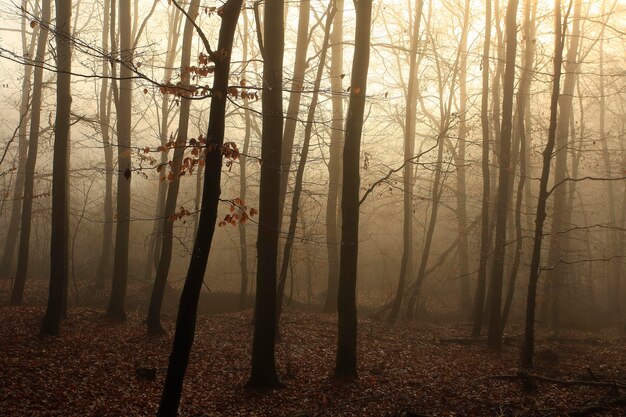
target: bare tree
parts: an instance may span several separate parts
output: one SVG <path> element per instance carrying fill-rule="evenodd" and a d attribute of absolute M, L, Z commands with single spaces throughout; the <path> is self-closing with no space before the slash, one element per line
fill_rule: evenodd
<path fill-rule="evenodd" d="M 32 207 L 34 195 L 34 179 L 40 130 L 43 86 L 43 66 L 40 64 L 35 67 L 34 74 L 32 98 L 31 125 L 29 134 L 28 157 L 25 168 L 24 195 L 22 210 L 16 279 L 11 298 L 11 305 L 20 305 L 22 302 L 28 267 L 31 229 L 32 221 Z M 50 0 L 42 0 L 41 18 L 42 26 L 39 31 L 35 63 L 43 63 L 45 59 L 48 37 L 48 28 L 51 18 L 51 9 Z"/>
<path fill-rule="evenodd" d="M 69 171 L 70 131 L 70 115 L 72 99 L 71 94 L 71 58 L 70 29 L 72 2 L 68 0 L 56 2 L 56 51 L 57 71 L 56 114 L 54 131 L 55 135 L 53 160 L 52 213 L 50 263 L 50 281 L 47 308 L 40 331 L 41 335 L 58 335 L 60 322 L 65 314 L 67 290 L 69 256 L 68 251 L 69 195 L 68 191 Z"/>
<path fill-rule="evenodd" d="M 548 185 L 552 158 L 556 140 L 557 130 L 557 118 L 559 101 L 562 58 L 564 43 L 563 29 L 567 20 L 567 14 L 563 23 L 561 23 L 561 5 L 560 0 L 555 0 L 555 15 L 554 19 L 555 31 L 555 50 L 553 62 L 553 75 L 550 111 L 550 122 L 546 146 L 543 152 L 543 162 L 539 188 L 535 225 L 534 242 L 532 254 L 527 298 L 524 341 L 521 354 L 521 362 L 523 367 L 532 367 L 534 352 L 534 333 L 537 285 L 540 271 L 541 253 L 541 248 L 543 236 L 543 231 L 546 215 L 546 203 L 549 196 Z"/>
<path fill-rule="evenodd" d="M 251 373 L 248 386 L 258 388 L 275 387 L 279 385 L 275 364 L 276 308 L 277 259 L 280 218 L 280 184 L 282 135 L 283 131 L 282 86 L 284 46 L 284 0 L 278 0 L 264 4 L 264 32 L 261 49 L 264 61 L 263 72 L 262 116 L 263 122 L 261 141 L 261 169 L 259 199 L 259 222 L 257 242 L 257 266 L 254 331 L 253 338 Z"/>
<path fill-rule="evenodd" d="M 205 152 L 206 168 L 202 198 L 202 210 L 200 214 L 198 228 L 189 267 L 180 299 L 172 350 L 158 412 L 159 417 L 177 416 L 184 378 L 189 361 L 190 352 L 194 341 L 198 302 L 216 225 L 218 207 L 221 190 L 220 186 L 222 169 L 226 106 L 232 49 L 235 31 L 242 5 L 242 0 L 229 0 L 220 10 L 221 23 L 217 51 L 212 51 L 203 33 L 199 31 L 209 57 L 215 66 L 214 73 L 209 120 L 206 137 L 208 141 Z M 174 6 L 181 8 L 174 0 Z M 194 25 L 197 31 L 199 26 Z"/>
<path fill-rule="evenodd" d="M 357 374 L 357 326 L 356 293 L 359 224 L 360 158 L 361 140 L 366 96 L 367 78 L 369 65 L 372 12 L 372 0 L 354 0 L 356 11 L 356 28 L 354 53 L 350 91 L 350 99 L 347 113 L 343 159 L 342 222 L 342 229 L 339 282 L 337 303 L 338 317 L 338 341 L 335 368 L 335 376 L 339 378 L 355 378 Z"/>

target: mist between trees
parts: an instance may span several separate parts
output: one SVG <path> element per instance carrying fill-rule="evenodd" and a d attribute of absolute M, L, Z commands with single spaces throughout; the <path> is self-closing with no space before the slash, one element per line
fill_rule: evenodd
<path fill-rule="evenodd" d="M 178 317 L 158 415 L 176 415 L 199 315 L 251 310 L 254 322 L 249 387 L 280 387 L 274 350 L 281 339 L 282 309 L 337 315 L 337 338 L 334 376 L 341 380 L 357 378 L 358 318 L 387 322 L 466 323 L 463 336 L 499 351 L 510 328 L 520 329 L 519 365 L 533 367 L 536 328 L 547 330 L 623 328 L 626 322 L 626 213 L 625 6 L 616 0 L 497 1 L 453 0 L 207 1 L 26 0 L 0 6 L 0 66 L 3 108 L 0 112 L 0 271 L 2 304 L 46 306 L 41 335 L 63 335 L 63 319 L 77 307 L 101 309 L 111 322 L 124 322 L 130 313 L 146 317 L 148 334 L 165 334 L 161 316 Z"/>

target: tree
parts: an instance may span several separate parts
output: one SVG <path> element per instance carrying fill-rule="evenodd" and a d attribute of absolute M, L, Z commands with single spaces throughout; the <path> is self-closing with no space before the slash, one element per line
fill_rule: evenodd
<path fill-rule="evenodd" d="M 359 220 L 360 164 L 360 149 L 366 97 L 367 79 L 369 65 L 372 12 L 372 0 L 354 0 L 356 11 L 356 25 L 355 42 L 350 89 L 350 97 L 346 121 L 343 160 L 342 223 L 342 232 L 340 258 L 340 269 L 337 304 L 338 318 L 338 338 L 335 368 L 335 377 L 340 378 L 357 378 L 357 327 L 356 288 L 358 253 Z"/>
<path fill-rule="evenodd" d="M 171 176 L 168 181 L 167 195 L 164 212 L 165 217 L 161 223 L 162 228 L 160 235 L 162 242 L 160 246 L 161 250 L 148 312 L 147 325 L 149 334 L 162 334 L 163 330 L 160 320 L 161 308 L 172 257 L 174 225 L 175 215 L 180 184 L 180 177 L 184 153 L 187 143 L 191 101 L 184 92 L 181 98 L 178 134 L 174 144 L 174 155 L 170 164 Z M 190 66 L 192 41 L 194 28 L 193 23 L 198 16 L 199 0 L 194 0 L 190 4 L 183 36 L 183 45 L 180 70 L 181 78 L 179 87 L 184 91 L 189 89 L 191 75 L 189 70 Z"/>
<path fill-rule="evenodd" d="M 569 138 L 569 123 L 572 116 L 572 104 L 580 65 L 577 60 L 580 38 L 580 15 L 582 4 L 582 0 L 575 0 L 572 19 L 572 30 L 565 63 L 565 70 L 562 93 L 559 99 L 559 114 L 557 123 L 556 150 L 555 154 L 556 158 L 554 172 L 554 184 L 562 183 L 568 175 L 567 161 Z M 563 264 L 556 265 L 567 251 L 568 244 L 563 232 L 569 226 L 564 220 L 568 218 L 567 192 L 566 187 L 558 187 L 553 194 L 554 203 L 551 230 L 552 234 L 549 247 L 548 264 L 554 267 L 550 271 L 547 282 L 548 288 L 548 300 L 549 306 L 548 310 L 551 328 L 555 329 L 559 327 L 560 304 L 562 285 L 568 266 Z"/>
<path fill-rule="evenodd" d="M 556 140 L 557 128 L 557 118 L 559 101 L 562 58 L 564 43 L 563 28 L 566 24 L 567 18 L 561 24 L 561 7 L 560 0 L 555 0 L 555 15 L 554 19 L 555 31 L 555 51 L 553 61 L 553 76 L 550 109 L 550 122 L 546 146 L 543 152 L 543 161 L 540 181 L 535 224 L 534 239 L 530 270 L 526 309 L 524 340 L 521 355 L 521 362 L 524 367 L 532 367 L 534 352 L 534 332 L 537 286 L 540 271 L 541 249 L 546 212 L 546 205 L 549 194 L 547 186 L 549 179 L 552 158 Z"/>
<path fill-rule="evenodd" d="M 109 65 L 111 64 L 108 60 L 102 59 L 102 76 L 99 100 L 98 117 L 103 144 L 103 148 L 105 159 L 105 176 L 104 215 L 101 256 L 99 262 L 96 283 L 98 286 L 103 287 L 106 279 L 111 275 L 111 250 L 113 245 L 113 151 L 109 132 L 110 128 L 112 96 L 112 92 L 109 88 Z M 105 55 L 109 53 L 109 38 L 115 39 L 115 31 L 111 24 L 111 18 L 112 6 L 111 2 L 116 0 L 104 0 L 103 20 L 102 51 Z"/>
<path fill-rule="evenodd" d="M 25 168 L 24 191 L 24 197 L 23 201 L 16 277 L 11 298 L 11 305 L 20 305 L 22 302 L 28 267 L 31 228 L 32 220 L 32 207 L 34 195 L 34 179 L 40 130 L 42 97 L 43 71 L 42 65 L 36 65 L 34 72 L 32 99 L 31 126 L 29 134 L 28 157 Z M 45 25 L 40 28 L 35 59 L 35 63 L 44 63 L 48 38 L 48 27 L 51 17 L 51 7 L 50 0 L 42 0 L 41 22 Z"/>
<path fill-rule="evenodd" d="M 482 146 L 482 156 L 481 160 L 482 180 L 481 223 L 479 264 L 473 307 L 473 317 L 472 338 L 480 338 L 483 322 L 487 273 L 487 262 L 491 245 L 490 240 L 489 208 L 490 202 L 490 168 L 489 164 L 490 142 L 490 136 L 488 110 L 489 102 L 489 84 L 490 66 L 489 55 L 491 39 L 491 2 L 485 1 L 486 10 L 485 15 L 486 26 L 485 31 L 485 38 L 483 42 L 482 71 L 481 112 Z"/>
<path fill-rule="evenodd" d="M 414 8 L 414 18 L 412 22 L 412 28 L 409 64 L 409 79 L 406 97 L 406 107 L 404 149 L 404 156 L 405 164 L 403 170 L 403 248 L 400 267 L 400 272 L 397 291 L 392 309 L 387 318 L 388 321 L 393 322 L 398 318 L 406 285 L 406 277 L 412 275 L 413 244 L 413 208 L 412 199 L 414 183 L 413 174 L 413 165 L 408 163 L 414 157 L 415 139 L 415 130 L 417 107 L 417 91 L 418 86 L 417 73 L 417 57 L 419 42 L 420 25 L 422 16 L 423 0 L 416 0 Z"/>
<path fill-rule="evenodd" d="M 122 321 L 126 319 L 125 306 L 125 299 L 128 271 L 129 234 L 130 222 L 130 206 L 131 196 L 130 189 L 132 173 L 131 158 L 131 124 L 132 102 L 132 82 L 133 52 L 131 40 L 131 11 L 130 2 L 120 1 L 118 6 L 120 39 L 120 61 L 119 102 L 116 103 L 117 117 L 118 157 L 117 202 L 117 215 L 113 277 L 110 300 L 107 310 L 107 317 L 117 321 Z"/>
<path fill-rule="evenodd" d="M 68 227 L 69 199 L 68 191 L 69 169 L 70 131 L 70 115 L 72 99 L 71 94 L 71 55 L 70 34 L 72 1 L 57 0 L 55 5 L 56 23 L 56 34 L 57 72 L 56 113 L 54 129 L 53 175 L 52 186 L 52 214 L 50 262 L 50 278 L 47 308 L 40 331 L 41 335 L 58 335 L 60 322 L 65 314 L 68 273 Z"/>
<path fill-rule="evenodd" d="M 328 13 L 318 66 L 313 89 L 313 94 L 309 107 L 300 158 L 297 169 L 290 213 L 290 220 L 284 250 L 278 282 L 277 295 L 277 328 L 279 325 L 279 321 L 282 309 L 282 305 L 286 280 L 292 251 L 300 206 L 300 200 L 303 187 L 304 173 L 309 151 L 309 147 L 319 95 L 328 46 L 328 42 L 331 25 L 334 12 L 334 0 L 331 0 Z"/>
<path fill-rule="evenodd" d="M 344 0 L 335 0 L 335 15 L 333 21 L 333 29 L 330 36 L 331 52 L 330 74 L 332 97 L 332 118 L 330 138 L 328 173 L 328 191 L 326 207 L 326 238 L 328 262 L 328 280 L 326 298 L 324 306 L 324 313 L 336 313 L 339 272 L 339 260 L 340 254 L 339 245 L 340 241 L 338 221 L 338 210 L 341 185 L 343 125 L 343 90 L 342 81 L 344 76 L 343 71 L 343 18 Z"/>
<path fill-rule="evenodd" d="M 212 51 L 208 41 L 197 25 L 193 25 L 199 33 L 209 56 L 215 67 L 211 97 L 211 103 L 207 133 L 207 145 L 205 149 L 205 172 L 202 199 L 202 210 L 199 217 L 198 228 L 191 258 L 180 300 L 172 349 L 169 360 L 167 373 L 157 415 L 160 417 L 177 415 L 182 391 L 182 387 L 191 349 L 194 341 L 198 302 L 216 225 L 218 205 L 221 192 L 220 186 L 224 144 L 225 115 L 232 50 L 235 31 L 243 0 L 230 0 L 219 9 L 218 15 L 222 20 L 219 35 L 217 51 Z M 182 11 L 177 3 L 173 1 L 174 5 Z"/>
<path fill-rule="evenodd" d="M 19 109 L 20 118 L 17 131 L 18 135 L 18 156 L 14 196 L 4 248 L 0 262 L 0 276 L 9 276 L 12 272 L 15 248 L 17 244 L 17 239 L 19 235 L 20 217 L 22 210 L 22 198 L 24 190 L 25 174 L 27 158 L 27 131 L 28 119 L 31 106 L 31 80 L 34 66 L 27 63 L 24 67 L 24 73 L 21 88 L 20 108 Z M 28 18 L 25 14 L 21 21 L 21 29 L 22 51 L 24 57 L 32 57 L 36 45 L 37 33 L 39 29 L 36 25 L 29 41 L 27 37 Z M 23 1 L 24 9 L 24 14 L 27 10 L 27 3 Z"/>
<path fill-rule="evenodd" d="M 261 141 L 261 169 L 259 199 L 259 222 L 257 244 L 257 276 L 251 374 L 247 385 L 254 388 L 269 388 L 279 386 L 279 381 L 276 372 L 274 350 L 276 334 L 276 286 L 278 241 L 280 221 L 280 191 L 281 153 L 283 126 L 282 97 L 282 85 L 284 42 L 284 0 L 277 0 L 264 4 L 264 33 L 261 50 L 264 61 L 263 68 L 262 115 L 263 123 Z"/>
<path fill-rule="evenodd" d="M 509 180 L 510 176 L 512 121 L 517 39 L 517 28 L 516 19 L 518 0 L 509 0 L 506 15 L 506 63 L 504 77 L 502 111 L 502 121 L 500 145 L 499 168 L 496 220 L 495 245 L 491 279 L 489 290 L 490 295 L 489 316 L 489 328 L 488 343 L 491 348 L 501 349 L 502 338 L 501 317 L 501 306 L 506 240 L 506 231 L 509 200 Z"/>

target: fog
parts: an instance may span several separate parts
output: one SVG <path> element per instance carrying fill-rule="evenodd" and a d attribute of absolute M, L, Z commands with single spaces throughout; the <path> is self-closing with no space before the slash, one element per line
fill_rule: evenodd
<path fill-rule="evenodd" d="M 0 72 L 2 81 L 0 119 L 0 306 L 35 306 L 47 311 L 41 333 L 63 334 L 63 323 L 45 331 L 51 311 L 100 311 L 115 322 L 147 318 L 149 333 L 169 332 L 178 317 L 170 370 L 185 320 L 199 316 L 243 312 L 254 317 L 251 385 L 274 386 L 263 363 L 274 360 L 274 339 L 280 335 L 281 315 L 310 314 L 314 322 L 339 315 L 336 375 L 356 376 L 356 319 L 400 326 L 461 325 L 460 335 L 500 350 L 507 335 L 523 335 L 522 364 L 532 363 L 535 332 L 623 331 L 626 320 L 626 139 L 626 72 L 626 6 L 619 1 L 477 1 L 473 0 L 240 2 L 75 0 L 63 21 L 53 1 L 49 21 L 41 14 L 50 0 L 0 4 Z M 172 388 L 169 372 L 160 410 L 172 410 L 165 399 Z"/>

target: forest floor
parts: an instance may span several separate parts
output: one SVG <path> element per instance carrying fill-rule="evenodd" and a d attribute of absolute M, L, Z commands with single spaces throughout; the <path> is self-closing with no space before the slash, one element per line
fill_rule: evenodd
<path fill-rule="evenodd" d="M 251 391 L 244 387 L 249 373 L 252 328 L 250 311 L 201 316 L 198 321 L 196 337 L 186 378 L 181 406 L 181 415 L 190 416 L 236 415 L 339 416 L 558 416 L 591 415 L 626 416 L 626 390 L 594 386 L 563 386 L 551 383 L 538 383 L 535 390 L 528 392 L 519 381 L 492 379 L 498 375 L 517 375 L 520 338 L 508 337 L 502 352 L 491 352 L 484 344 L 444 340 L 467 336 L 468 325 L 431 325 L 424 323 L 403 323 L 393 326 L 363 318 L 359 324 L 359 380 L 353 383 L 338 383 L 331 379 L 336 339 L 336 319 L 330 316 L 287 309 L 282 320 L 282 339 L 277 345 L 277 365 L 284 388 L 266 392 Z M 104 319 L 100 310 L 81 307 L 71 308 L 58 337 L 40 339 L 37 335 L 44 307 L 0 307 L 0 416 L 62 415 L 83 416 L 128 416 L 155 415 L 166 370 L 174 323 L 170 317 L 163 322 L 169 334 L 161 337 L 147 337 L 142 314 L 131 313 L 125 324 L 112 324 Z M 539 334 L 535 374 L 563 380 L 626 380 L 626 338 L 615 329 L 595 333 L 563 332 L 556 338 L 547 334 Z M 157 377 L 148 380 L 137 376 L 137 368 L 155 368 Z M 510 335 L 519 335 L 519 329 L 511 329 Z"/>

